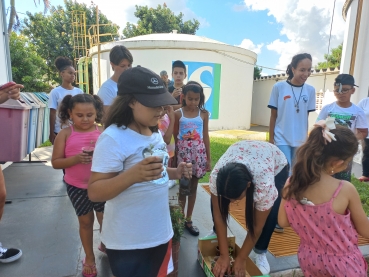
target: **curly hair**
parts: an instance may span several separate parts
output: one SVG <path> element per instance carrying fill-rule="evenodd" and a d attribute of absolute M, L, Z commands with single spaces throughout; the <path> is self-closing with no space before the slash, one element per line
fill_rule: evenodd
<path fill-rule="evenodd" d="M 73 67 L 73 63 L 69 58 L 60 56 L 56 58 L 55 62 L 55 66 L 59 72 L 61 72 L 65 70 L 65 69 L 69 67 Z"/>
<path fill-rule="evenodd" d="M 78 94 L 74 96 L 70 95 L 66 95 L 63 99 L 60 105 L 59 109 L 59 113 L 58 115 L 62 124 L 65 124 L 70 118 L 69 111 L 71 111 L 77 103 L 92 103 L 94 106 L 96 110 L 96 117 L 95 121 L 98 123 L 101 123 L 103 116 L 103 103 L 99 96 L 95 95 L 83 94 Z"/>

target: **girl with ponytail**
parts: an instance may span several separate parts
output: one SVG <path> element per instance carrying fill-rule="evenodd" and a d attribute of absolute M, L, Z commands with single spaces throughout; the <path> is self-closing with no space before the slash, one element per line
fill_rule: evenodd
<path fill-rule="evenodd" d="M 269 142 L 275 144 L 285 154 L 291 170 L 296 149 L 304 143 L 307 137 L 309 112 L 315 111 L 316 101 L 315 88 L 305 83 L 311 73 L 312 63 L 312 59 L 311 54 L 303 53 L 294 56 L 286 71 L 288 78 L 286 81 L 278 82 L 273 86 L 268 106 L 271 110 L 269 130 Z"/>
<path fill-rule="evenodd" d="M 228 149 L 216 164 L 210 176 L 210 181 L 211 199 L 213 219 L 215 226 L 214 230 L 217 236 L 220 250 L 220 256 L 213 270 L 215 277 L 224 276 L 224 274 L 230 274 L 227 238 L 227 223 L 230 203 L 246 197 L 245 213 L 246 225 L 248 230 L 246 238 L 233 266 L 233 272 L 236 277 L 245 275 L 245 260 L 253 249 L 256 254 L 254 260 L 257 265 L 263 274 L 269 274 L 270 268 L 266 256 L 267 248 L 276 223 L 280 201 L 279 193 L 283 187 L 288 176 L 288 166 L 286 158 L 280 150 L 275 146 L 269 143 L 260 141 L 249 141 L 245 140 L 236 143 L 229 147 Z"/>
<path fill-rule="evenodd" d="M 317 122 L 308 139 L 297 151 L 296 160 L 291 176 L 282 192 L 282 200 L 279 211 L 278 222 L 281 227 L 291 226 L 300 238 L 300 244 L 298 252 L 298 259 L 304 276 L 367 276 L 367 264 L 358 247 L 358 233 L 365 238 L 369 238 L 369 221 L 362 207 L 359 194 L 356 189 L 350 182 L 336 179 L 332 175 L 345 169 L 356 153 L 358 148 L 358 140 L 350 129 L 334 125 L 334 118 L 328 118 Z"/>
<path fill-rule="evenodd" d="M 97 275 L 94 252 L 93 251 L 93 238 L 94 210 L 101 229 L 105 202 L 92 202 L 89 198 L 87 192 L 88 183 L 91 173 L 91 163 L 95 144 L 103 129 L 95 123 L 101 122 L 103 115 L 103 103 L 97 95 L 79 94 L 74 96 L 70 95 L 65 96 L 61 103 L 59 110 L 59 115 L 61 126 L 67 123 L 69 127 L 62 129 L 55 140 L 52 157 L 52 164 L 55 169 L 65 169 L 64 181 L 66 184 L 67 192 L 77 215 L 79 223 L 79 233 L 86 257 L 82 262 L 83 266 L 82 275 L 86 277 L 93 277 Z M 98 247 L 100 251 L 105 252 L 105 247 L 102 243 Z"/>

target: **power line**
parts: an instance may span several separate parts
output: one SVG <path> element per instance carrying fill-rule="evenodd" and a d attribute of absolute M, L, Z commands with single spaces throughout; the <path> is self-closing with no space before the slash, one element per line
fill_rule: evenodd
<path fill-rule="evenodd" d="M 331 20 L 330 32 L 329 37 L 327 53 L 326 60 L 326 65 L 328 69 L 328 58 L 330 50 L 331 35 L 332 31 L 333 22 L 335 10 L 336 0 L 334 0 L 333 10 Z M 326 80 L 326 76 L 325 74 L 324 82 L 323 91 L 325 91 Z"/>

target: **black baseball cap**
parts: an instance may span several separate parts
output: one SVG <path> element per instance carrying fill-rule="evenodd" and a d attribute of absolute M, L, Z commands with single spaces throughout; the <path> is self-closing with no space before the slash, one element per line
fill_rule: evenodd
<path fill-rule="evenodd" d="M 348 74 L 340 74 L 336 77 L 334 85 L 336 86 L 343 85 L 349 85 L 358 87 L 359 86 L 355 85 L 354 77 L 352 75 Z"/>
<path fill-rule="evenodd" d="M 139 66 L 125 70 L 121 75 L 118 80 L 118 90 L 117 95 L 133 94 L 137 101 L 143 105 L 149 107 L 155 107 L 178 104 L 178 102 L 168 91 L 159 75 L 158 75 L 149 69 Z"/>

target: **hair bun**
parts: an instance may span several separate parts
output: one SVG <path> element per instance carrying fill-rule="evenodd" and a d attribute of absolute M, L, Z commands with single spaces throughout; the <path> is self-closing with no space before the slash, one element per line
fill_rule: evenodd
<path fill-rule="evenodd" d="M 60 56 L 58 57 L 57 57 L 55 61 L 55 65 L 58 70 L 58 71 L 62 71 L 67 67 L 72 66 L 73 68 L 73 63 L 69 58 L 61 56 Z"/>

